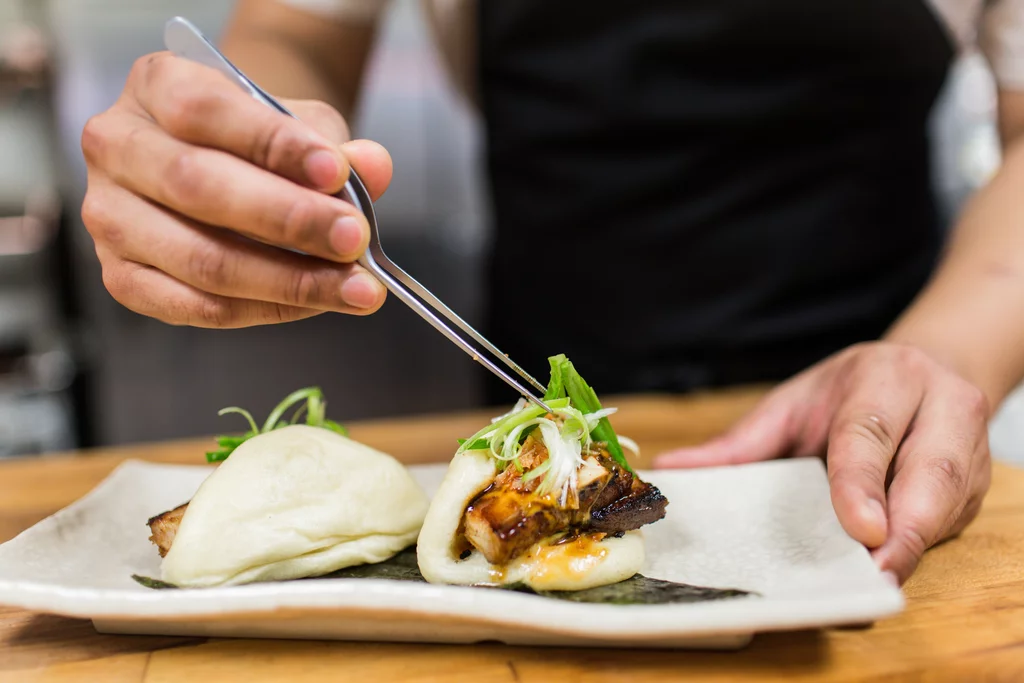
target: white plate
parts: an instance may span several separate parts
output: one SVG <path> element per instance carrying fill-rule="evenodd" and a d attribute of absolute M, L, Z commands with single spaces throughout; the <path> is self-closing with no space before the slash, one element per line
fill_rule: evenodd
<path fill-rule="evenodd" d="M 670 501 L 666 518 L 646 528 L 647 564 L 641 572 L 650 577 L 705 586 L 745 589 L 760 595 L 689 604 L 632 606 L 581 604 L 506 591 L 368 579 L 324 579 L 196 590 L 151 590 L 134 583 L 131 574 L 159 577 L 159 556 L 148 538 L 147 518 L 187 501 L 210 471 L 209 467 L 158 465 L 128 460 L 85 497 L 0 546 L 0 604 L 92 620 L 98 631 L 113 633 L 467 643 L 485 641 L 547 645 L 741 648 L 756 632 L 867 623 L 902 610 L 903 594 L 884 580 L 864 548 L 843 532 L 832 508 L 823 464 L 817 459 L 793 459 L 722 469 L 643 472 L 642 476 L 661 488 Z M 443 477 L 446 465 L 411 467 L 414 477 L 432 494 Z"/>

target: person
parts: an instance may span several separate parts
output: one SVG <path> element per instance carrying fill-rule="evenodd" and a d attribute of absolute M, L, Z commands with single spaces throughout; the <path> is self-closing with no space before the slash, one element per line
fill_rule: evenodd
<path fill-rule="evenodd" d="M 908 580 L 927 548 L 961 531 L 976 516 L 991 479 L 987 421 L 1024 372 L 1024 4 L 1021 0 L 697 1 L 580 2 L 429 0 L 425 8 L 451 72 L 483 115 L 496 233 L 488 264 L 488 337 L 529 368 L 565 351 L 600 392 L 681 392 L 753 382 L 777 383 L 759 406 L 719 439 L 661 455 L 660 467 L 700 467 L 812 454 L 825 456 L 836 517 L 896 583 Z M 384 3 L 379 0 L 240 0 L 221 44 L 229 58 L 297 114 L 299 121 L 274 113 L 209 69 L 160 52 L 138 59 L 116 104 L 87 123 L 81 142 L 88 166 L 88 189 L 82 209 L 111 296 L 133 311 L 177 325 L 225 328 L 287 322 L 330 311 L 364 316 L 380 308 L 386 290 L 354 262 L 367 245 L 367 223 L 354 207 L 332 196 L 355 168 L 375 199 L 385 192 L 393 170 L 389 152 L 370 140 L 351 140 L 345 118 L 352 110 Z M 999 122 L 1005 154 L 999 172 L 971 201 L 946 239 L 930 184 L 927 120 L 956 53 L 976 45 L 985 52 L 999 86 Z"/>

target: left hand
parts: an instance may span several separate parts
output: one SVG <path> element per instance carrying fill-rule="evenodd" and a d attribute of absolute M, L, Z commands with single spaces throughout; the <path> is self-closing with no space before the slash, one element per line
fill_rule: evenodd
<path fill-rule="evenodd" d="M 776 388 L 749 414 L 724 435 L 705 444 L 665 453 L 654 462 L 656 467 L 701 467 L 747 463 L 783 457 L 825 455 L 833 506 L 846 533 L 869 548 L 878 566 L 902 584 L 914 571 L 926 549 L 960 532 L 975 518 L 990 484 L 991 469 L 988 439 L 989 403 L 981 390 L 915 347 L 879 341 L 851 347 L 817 364 Z"/>

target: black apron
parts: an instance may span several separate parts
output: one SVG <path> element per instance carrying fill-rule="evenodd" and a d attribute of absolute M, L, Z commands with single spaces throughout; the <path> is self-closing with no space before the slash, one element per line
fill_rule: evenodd
<path fill-rule="evenodd" d="M 934 265 L 943 236 L 931 183 L 927 120 L 954 55 L 952 41 L 924 0 L 678 0 L 622 2 L 599 0 L 479 0 L 479 84 L 486 127 L 486 155 L 497 227 L 488 264 L 486 335 L 544 381 L 547 356 L 565 352 L 598 392 L 680 392 L 739 383 L 781 380 L 851 343 L 877 338 L 921 289 Z M 505 405 L 516 398 L 500 381 L 489 386 L 488 399 Z"/>

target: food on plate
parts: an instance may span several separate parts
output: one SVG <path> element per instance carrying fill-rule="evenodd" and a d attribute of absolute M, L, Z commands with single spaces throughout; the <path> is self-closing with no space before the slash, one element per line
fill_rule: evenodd
<path fill-rule="evenodd" d="M 522 584 L 512 584 L 500 587 L 510 591 L 570 602 L 626 606 L 633 605 L 658 605 L 705 602 L 725 599 L 759 595 L 742 589 L 706 587 L 650 578 L 638 574 L 621 582 L 587 589 L 566 591 L 550 590 L 534 590 Z M 426 583 L 419 569 L 415 547 L 411 547 L 380 563 L 357 565 L 341 569 L 319 578 L 347 579 L 351 580 L 370 579 L 419 583 Z M 133 574 L 132 579 L 144 587 L 157 590 L 176 589 L 180 587 L 155 579 Z"/>
<path fill-rule="evenodd" d="M 207 454 L 207 460 L 220 463 L 188 503 L 150 519 L 151 539 L 162 557 L 162 581 L 181 587 L 206 587 L 321 576 L 348 566 L 385 561 L 415 543 L 430 500 L 403 465 L 389 455 L 350 439 L 342 426 L 325 418 L 325 404 L 319 388 L 309 388 L 293 393 L 272 412 L 261 430 L 247 412 L 233 407 L 220 413 L 241 413 L 249 422 L 251 430 L 240 437 L 220 437 L 218 450 Z M 290 422 L 283 419 L 285 411 L 303 401 Z M 304 424 L 297 420 L 305 412 Z"/>
<path fill-rule="evenodd" d="M 188 504 L 186 503 L 152 518 L 147 522 L 152 532 L 150 539 L 157 547 L 160 557 L 165 557 L 170 549 L 183 516 Z"/>
<path fill-rule="evenodd" d="M 431 583 L 504 586 L 518 584 L 544 591 L 577 591 L 619 582 L 634 576 L 644 563 L 645 547 L 640 528 L 664 518 L 668 501 L 656 486 L 642 480 L 625 459 L 623 443 L 635 451 L 635 444 L 614 432 L 608 419 L 615 409 L 603 409 L 596 395 L 563 354 L 550 358 L 551 378 L 544 400 L 551 413 L 524 400 L 460 445 L 426 515 L 417 545 L 418 564 L 424 578 Z"/>

